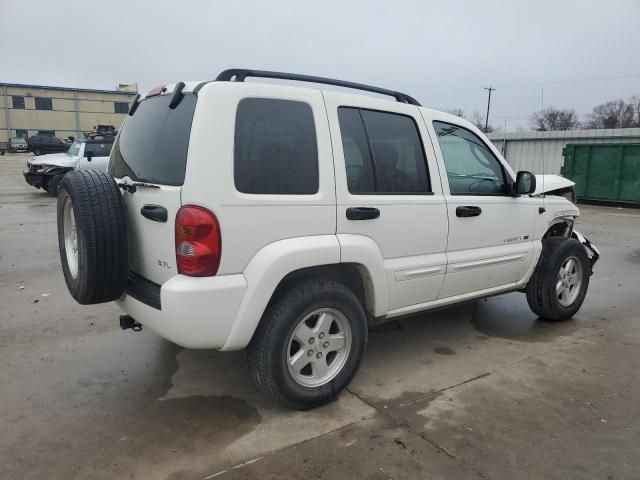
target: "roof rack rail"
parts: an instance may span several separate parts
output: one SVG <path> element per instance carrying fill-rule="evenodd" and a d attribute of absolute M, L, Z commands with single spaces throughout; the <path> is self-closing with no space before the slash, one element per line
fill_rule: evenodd
<path fill-rule="evenodd" d="M 406 94 L 399 92 L 373 86 L 357 83 L 328 78 L 307 75 L 295 74 L 280 72 L 244 69 L 227 69 L 220 73 L 215 81 L 237 81 L 242 82 L 248 77 L 270 78 L 333 85 L 343 87 L 371 92 L 394 97 L 399 102 L 405 103 L 417 106 L 422 106 L 416 99 Z"/>

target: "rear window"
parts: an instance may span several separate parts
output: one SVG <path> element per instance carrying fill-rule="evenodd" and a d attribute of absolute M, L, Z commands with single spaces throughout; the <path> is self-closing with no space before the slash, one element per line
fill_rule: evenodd
<path fill-rule="evenodd" d="M 172 95 L 157 96 L 142 101 L 133 115 L 127 118 L 120 134 L 114 145 L 109 165 L 109 173 L 116 178 L 128 176 L 133 180 L 168 185 L 181 186 L 184 182 L 190 133 L 197 97 L 192 94 L 187 94 L 173 111 L 169 106 Z"/>
<path fill-rule="evenodd" d="M 235 127 L 234 172 L 235 187 L 238 191 L 251 194 L 316 194 L 319 186 L 318 161 L 315 127 L 312 110 L 308 104 L 296 101 L 258 98 L 248 98 L 240 101 L 237 111 Z"/>

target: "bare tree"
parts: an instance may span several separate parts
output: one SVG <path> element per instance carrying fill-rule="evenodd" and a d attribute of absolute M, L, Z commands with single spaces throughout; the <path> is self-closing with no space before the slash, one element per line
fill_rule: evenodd
<path fill-rule="evenodd" d="M 489 133 L 494 131 L 494 127 L 489 124 L 485 130 L 485 116 L 475 110 L 471 116 L 471 122 L 480 130 L 485 133 Z"/>
<path fill-rule="evenodd" d="M 577 118 L 575 111 L 571 109 L 557 109 L 553 107 L 548 107 L 546 109 L 533 113 L 530 119 L 530 124 L 533 129 L 539 131 L 548 131 L 569 130 L 579 128 L 580 124 Z"/>
<path fill-rule="evenodd" d="M 450 109 L 447 109 L 446 112 L 450 114 L 455 115 L 462 118 L 465 118 L 465 114 L 463 109 L 459 108 L 454 108 Z"/>
<path fill-rule="evenodd" d="M 640 126 L 640 105 L 638 105 L 638 98 L 634 96 L 628 104 L 622 99 L 609 101 L 594 107 L 591 114 L 589 114 L 589 120 L 586 125 L 587 128 L 602 129 L 627 128 Z"/>

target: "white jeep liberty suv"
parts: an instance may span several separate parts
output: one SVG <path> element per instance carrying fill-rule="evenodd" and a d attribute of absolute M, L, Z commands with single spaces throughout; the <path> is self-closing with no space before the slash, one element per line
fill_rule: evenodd
<path fill-rule="evenodd" d="M 572 229 L 579 209 L 564 197 L 536 191 L 536 177 L 527 171 L 516 174 L 480 130 L 459 117 L 421 107 L 413 97 L 394 91 L 319 77 L 238 69 L 223 71 L 215 81 L 166 85 L 136 98 L 112 149 L 108 173 L 88 170 L 70 172 L 61 182 L 58 200 L 59 248 L 65 279 L 72 296 L 81 304 L 116 301 L 127 314 L 120 318 L 122 328 L 146 326 L 181 347 L 232 350 L 248 348 L 248 363 L 258 385 L 293 408 L 309 408 L 331 401 L 354 378 L 365 349 L 368 326 L 408 314 L 510 291 L 525 291 L 532 310 L 541 317 L 559 321 L 573 316 L 584 301 L 598 249 Z M 244 81 L 248 77 L 274 78 L 345 87 L 379 95 L 355 94 L 344 91 Z"/>

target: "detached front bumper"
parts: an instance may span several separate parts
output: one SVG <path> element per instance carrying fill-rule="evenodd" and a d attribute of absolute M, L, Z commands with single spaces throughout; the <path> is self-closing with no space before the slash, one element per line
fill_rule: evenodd
<path fill-rule="evenodd" d="M 572 237 L 579 241 L 585 248 L 589 257 L 591 269 L 591 275 L 593 272 L 593 268 L 595 264 L 600 258 L 600 253 L 597 247 L 579 232 L 573 229 Z"/>
<path fill-rule="evenodd" d="M 46 182 L 46 176 L 41 170 L 40 172 L 24 171 L 23 174 L 27 183 L 37 188 L 42 188 Z"/>
<path fill-rule="evenodd" d="M 45 188 L 49 180 L 49 178 L 54 176 L 64 174 L 72 170 L 72 168 L 57 166 L 43 166 L 37 170 L 36 167 L 29 164 L 29 168 L 23 171 L 23 175 L 27 183 L 37 188 Z"/>

